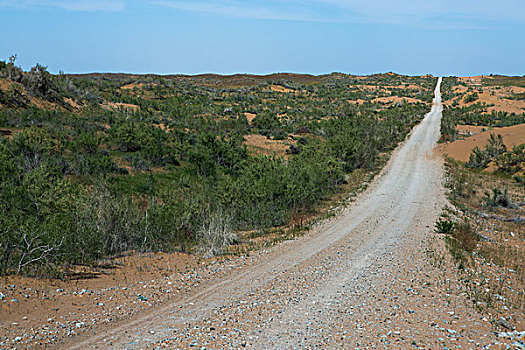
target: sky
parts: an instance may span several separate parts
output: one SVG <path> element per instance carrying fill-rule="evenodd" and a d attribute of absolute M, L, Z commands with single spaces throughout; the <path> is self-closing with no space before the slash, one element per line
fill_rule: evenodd
<path fill-rule="evenodd" d="M 68 73 L 103 72 L 178 74 L 218 73 L 223 74 L 289 72 L 320 74 L 335 72 L 354 74 L 369 74 L 392 71 L 401 74 L 418 75 L 425 74 L 466 76 L 484 74 L 525 75 L 525 0 L 243 0 L 0 0 L 0 60 L 6 60 L 13 54 L 17 55 L 17 64 L 26 70 L 40 62 L 54 73 L 61 71 Z"/>

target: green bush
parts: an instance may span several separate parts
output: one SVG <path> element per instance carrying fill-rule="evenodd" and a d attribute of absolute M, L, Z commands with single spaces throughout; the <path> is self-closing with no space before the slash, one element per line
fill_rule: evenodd
<path fill-rule="evenodd" d="M 509 175 L 513 175 L 523 170 L 525 161 L 525 144 L 520 144 L 513 147 L 512 151 L 506 152 L 500 155 L 496 159 L 496 164 L 499 171 Z"/>
<path fill-rule="evenodd" d="M 515 205 L 510 197 L 508 193 L 508 189 L 506 188 L 502 191 L 497 188 L 493 188 L 491 192 L 485 191 L 483 201 L 485 206 L 492 207 L 500 207 L 511 208 L 515 207 Z"/>
<path fill-rule="evenodd" d="M 441 218 L 436 222 L 435 227 L 435 232 L 445 234 L 452 234 L 454 230 L 456 225 L 454 221 L 443 218 Z"/>
<path fill-rule="evenodd" d="M 485 150 L 481 150 L 477 145 L 472 151 L 470 155 L 469 156 L 469 160 L 465 165 L 465 167 L 470 168 L 485 168 L 490 163 L 491 159 L 490 153 Z"/>
<path fill-rule="evenodd" d="M 468 95 L 464 98 L 464 102 L 467 103 L 473 102 L 477 100 L 479 97 L 477 93 L 478 92 L 475 92 Z"/>

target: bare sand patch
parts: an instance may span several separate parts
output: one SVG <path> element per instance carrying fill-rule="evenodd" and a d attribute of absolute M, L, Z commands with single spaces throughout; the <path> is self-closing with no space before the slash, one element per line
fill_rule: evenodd
<path fill-rule="evenodd" d="M 140 89 L 144 87 L 146 85 L 143 83 L 136 84 L 134 83 L 130 83 L 132 84 L 127 84 L 122 86 L 120 89 L 125 90 L 131 90 L 136 88 Z"/>
<path fill-rule="evenodd" d="M 358 98 L 357 100 L 347 100 L 348 103 L 355 104 L 362 104 L 368 101 L 361 99 Z"/>
<path fill-rule="evenodd" d="M 513 145 L 517 145 L 525 143 L 525 124 L 520 124 L 514 126 L 490 129 L 476 134 L 464 140 L 457 140 L 451 143 L 443 144 L 438 147 L 438 150 L 459 161 L 468 161 L 470 154 L 475 147 L 483 148 L 488 142 L 491 133 L 502 135 L 505 145 L 510 149 Z"/>
<path fill-rule="evenodd" d="M 7 79 L 3 78 L 0 78 L 0 90 L 4 90 L 4 91 L 9 89 L 9 88 L 13 83 Z"/>
<path fill-rule="evenodd" d="M 383 88 L 385 86 L 373 85 L 366 85 L 363 84 L 359 85 L 355 85 L 355 87 L 360 89 L 363 90 L 378 90 Z"/>
<path fill-rule="evenodd" d="M 387 97 L 381 97 L 373 99 L 372 102 L 377 103 L 404 103 L 413 104 L 422 103 L 424 102 L 418 99 L 407 97 L 389 96 Z"/>
<path fill-rule="evenodd" d="M 467 92 L 468 88 L 467 86 L 463 85 L 458 85 L 453 87 L 453 92 L 456 93 L 463 93 Z"/>
<path fill-rule="evenodd" d="M 461 125 L 456 125 L 456 130 L 462 135 L 471 136 L 479 133 L 484 131 L 488 129 L 488 127 L 484 126 Z"/>
<path fill-rule="evenodd" d="M 248 149 L 251 153 L 268 155 L 287 156 L 286 151 L 291 143 L 295 143 L 295 141 L 290 139 L 284 140 L 271 140 L 266 138 L 268 137 L 261 135 L 245 135 L 244 138 Z"/>
<path fill-rule="evenodd" d="M 59 106 L 55 103 L 53 103 L 43 99 L 35 97 L 29 97 L 30 104 L 31 104 L 41 109 L 47 110 L 51 110 L 56 108 Z"/>
<path fill-rule="evenodd" d="M 64 101 L 70 105 L 72 107 L 76 109 L 80 109 L 81 107 L 80 105 L 71 98 L 64 98 Z"/>
<path fill-rule="evenodd" d="M 101 104 L 101 107 L 107 110 L 126 110 L 134 112 L 139 110 L 141 108 L 138 106 L 133 104 L 123 103 L 107 102 L 103 104 Z"/>
<path fill-rule="evenodd" d="M 491 111 L 512 113 L 520 114 L 525 112 L 525 101 L 505 99 L 503 93 L 499 93 L 492 91 L 487 91 L 484 89 L 483 93 L 479 93 L 479 100 L 472 103 L 480 102 L 488 104 L 492 104 L 495 105 L 490 107 L 486 110 L 489 113 L 493 112 Z"/>
<path fill-rule="evenodd" d="M 464 85 L 457 85 L 452 88 L 453 92 L 465 94 L 464 96 L 457 97 L 451 100 L 444 102 L 444 104 L 450 106 L 455 102 L 460 107 L 467 107 L 477 103 L 481 103 L 491 106 L 486 109 L 486 113 L 499 112 L 503 112 L 520 114 L 525 112 L 525 101 L 507 98 L 513 95 L 525 93 L 525 88 L 514 86 L 482 86 L 482 80 L 486 76 L 478 76 L 474 77 L 460 77 L 459 80 L 468 85 L 475 88 L 476 91 L 468 92 L 469 87 Z M 478 99 L 472 102 L 466 103 L 464 101 L 464 97 L 475 92 L 478 94 Z"/>
<path fill-rule="evenodd" d="M 477 76 L 467 77 L 458 77 L 459 80 L 466 83 L 473 85 L 481 85 L 482 83 L 482 79 L 486 77 L 487 76 L 481 75 Z"/>
<path fill-rule="evenodd" d="M 244 112 L 244 114 L 247 119 L 249 124 L 251 124 L 253 120 L 257 115 L 258 114 L 248 112 Z"/>
<path fill-rule="evenodd" d="M 0 303 L 1 336 L 24 333 L 30 329 L 38 330 L 44 327 L 58 328 L 57 334 L 63 337 L 67 335 L 68 330 L 73 329 L 75 333 L 80 333 L 94 323 L 105 323 L 106 317 L 104 313 L 109 311 L 120 316 L 141 310 L 146 305 L 152 305 L 178 294 L 189 288 L 195 282 L 190 277 L 201 264 L 201 259 L 197 254 L 175 253 L 162 253 L 134 254 L 106 261 L 94 266 L 75 266 L 65 280 L 55 279 L 39 279 L 20 276 L 4 276 L 0 285 L 0 291 L 8 301 Z M 40 348 L 44 346 L 31 343 L 27 348 Z M 59 327 L 55 324 L 59 323 L 68 324 L 68 327 Z M 169 289 L 170 293 L 165 292 Z"/>
<path fill-rule="evenodd" d="M 517 94 L 521 94 L 525 93 L 525 87 L 511 86 L 506 86 L 502 88 L 502 89 L 506 90 L 511 93 Z"/>
<path fill-rule="evenodd" d="M 278 85 L 271 85 L 270 88 L 270 90 L 277 92 L 281 92 L 286 93 L 291 92 L 295 92 L 295 90 L 283 87 L 284 86 Z"/>

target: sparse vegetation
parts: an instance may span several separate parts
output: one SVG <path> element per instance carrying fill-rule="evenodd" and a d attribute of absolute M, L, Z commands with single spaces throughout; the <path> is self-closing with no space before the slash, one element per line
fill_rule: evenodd
<path fill-rule="evenodd" d="M 523 241 L 525 233 L 522 220 L 524 195 L 522 178 L 523 164 L 522 153 L 525 145 L 514 145 L 511 151 L 507 148 L 501 135 L 492 132 L 485 147 L 475 147 L 466 163 L 446 158 L 448 197 L 454 208 L 436 223 L 436 232 L 449 232 L 445 237 L 446 244 L 458 268 L 458 272 L 475 307 L 493 319 L 496 326 L 501 319 L 507 320 L 504 326 L 512 328 L 512 322 L 522 322 L 516 315 L 523 315 L 524 286 L 522 277 L 525 272 Z M 523 123 L 523 115 L 513 115 L 498 112 L 486 113 L 481 105 L 474 104 L 469 107 L 447 109 L 444 113 L 443 123 L 484 126 L 501 126 Z M 520 79 L 495 77 L 483 80 L 483 84 L 492 84 L 496 80 L 510 84 L 519 83 Z"/>
<path fill-rule="evenodd" d="M 511 199 L 508 193 L 508 188 L 506 188 L 502 191 L 498 188 L 493 188 L 491 192 L 487 191 L 484 192 L 484 196 L 483 201 L 485 206 L 492 208 L 497 207 L 512 208 L 516 208 L 516 206 Z"/>

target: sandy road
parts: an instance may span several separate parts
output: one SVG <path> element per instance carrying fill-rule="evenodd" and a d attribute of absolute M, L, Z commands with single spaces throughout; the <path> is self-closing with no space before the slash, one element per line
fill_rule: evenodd
<path fill-rule="evenodd" d="M 171 301 L 147 314 L 66 344 L 67 348 L 79 349 L 94 348 L 113 349 L 155 347 L 185 348 L 189 347 L 206 348 L 353 348 L 364 347 L 405 348 L 409 346 L 452 346 L 462 344 L 475 347 L 488 340 L 488 325 L 478 322 L 481 317 L 451 297 L 455 285 L 435 269 L 431 271 L 425 253 L 434 223 L 444 203 L 442 188 L 442 160 L 432 153 L 439 135 L 441 113 L 440 78 L 437 85 L 432 109 L 412 132 L 408 140 L 396 150 L 387 166 L 365 193 L 357 201 L 334 219 L 321 225 L 300 239 L 283 243 L 263 256 L 254 264 L 201 288 L 196 294 L 181 300 Z"/>

